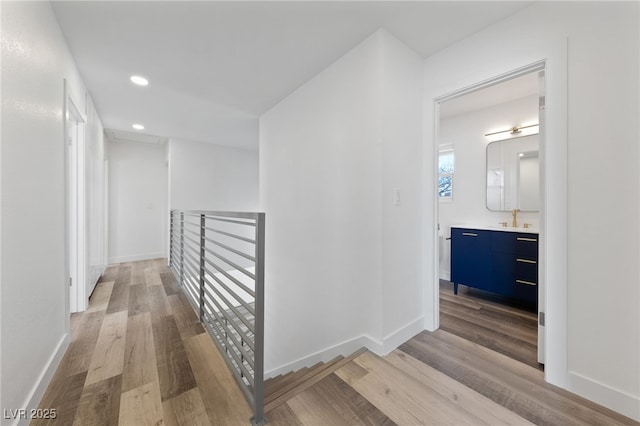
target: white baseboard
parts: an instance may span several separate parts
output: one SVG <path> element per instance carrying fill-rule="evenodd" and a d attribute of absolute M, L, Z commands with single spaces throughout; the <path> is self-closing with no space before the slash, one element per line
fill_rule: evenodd
<path fill-rule="evenodd" d="M 165 253 L 159 252 L 160 253 L 141 254 L 128 256 L 114 257 L 108 259 L 108 262 L 110 265 L 115 264 L 127 262 L 132 262 L 136 261 L 156 259 L 161 258 L 165 258 L 167 257 Z"/>
<path fill-rule="evenodd" d="M 47 388 L 48 387 L 55 372 L 59 365 L 70 342 L 70 337 L 69 333 L 65 333 L 60 340 L 37 380 L 30 393 L 26 398 L 24 406 L 27 414 L 33 410 L 37 409 Z M 30 423 L 30 419 L 26 418 L 27 419 L 17 419 L 11 424 L 21 426 L 26 426 Z"/>
<path fill-rule="evenodd" d="M 370 347 L 377 355 L 384 356 L 388 354 L 419 333 L 424 330 L 424 317 L 420 317 L 391 333 L 384 338 L 384 340 L 381 351 L 376 351 Z"/>
<path fill-rule="evenodd" d="M 628 417 L 632 418 L 636 421 L 640 421 L 640 397 L 629 394 L 574 372 L 569 372 L 569 389 L 570 391 Z"/>
<path fill-rule="evenodd" d="M 365 336 L 360 336 L 314 353 L 310 355 L 280 366 L 265 372 L 264 375 L 265 379 L 298 370 L 302 368 L 311 366 L 319 362 L 326 362 L 340 355 L 345 356 L 352 354 L 361 348 L 371 346 L 370 339 Z"/>
<path fill-rule="evenodd" d="M 326 362 L 340 355 L 347 356 L 364 347 L 378 355 L 383 356 L 389 353 L 424 329 L 424 319 L 421 317 L 402 327 L 389 335 L 382 341 L 378 340 L 366 335 L 359 336 L 314 353 L 310 355 L 267 371 L 264 375 L 265 379 L 298 370 L 302 368 L 311 366 L 319 362 Z"/>
<path fill-rule="evenodd" d="M 445 281 L 450 281 L 450 271 L 441 269 L 439 273 L 439 274 L 440 279 L 447 280 Z"/>

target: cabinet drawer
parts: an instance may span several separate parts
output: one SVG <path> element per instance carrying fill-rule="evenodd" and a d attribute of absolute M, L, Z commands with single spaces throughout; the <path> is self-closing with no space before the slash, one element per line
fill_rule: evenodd
<path fill-rule="evenodd" d="M 514 260 L 515 264 L 515 269 L 514 276 L 516 280 L 523 280 L 528 282 L 532 282 L 537 284 L 538 280 L 538 264 L 536 260 L 529 259 L 524 257 L 515 256 Z"/>
<path fill-rule="evenodd" d="M 538 234 L 516 234 L 515 239 L 515 254 L 521 256 L 525 256 L 534 259 L 538 259 Z"/>
<path fill-rule="evenodd" d="M 510 253 L 532 259 L 538 259 L 538 234 L 518 233 L 502 231 L 496 231 L 493 236 L 492 243 L 492 250 L 495 252 Z"/>

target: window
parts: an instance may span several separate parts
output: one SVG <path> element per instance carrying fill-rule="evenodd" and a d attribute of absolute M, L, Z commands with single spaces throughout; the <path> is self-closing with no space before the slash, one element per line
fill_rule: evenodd
<path fill-rule="evenodd" d="M 438 168 L 438 192 L 439 200 L 443 201 L 446 200 L 452 200 L 453 192 L 454 159 L 454 151 L 453 146 L 441 146 L 439 151 Z"/>

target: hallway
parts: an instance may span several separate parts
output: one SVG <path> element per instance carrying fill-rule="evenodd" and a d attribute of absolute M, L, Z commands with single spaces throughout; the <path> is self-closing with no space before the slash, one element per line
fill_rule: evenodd
<path fill-rule="evenodd" d="M 166 266 L 166 258 L 146 261 L 124 263 L 108 267 L 91 297 L 89 310 L 71 316 L 71 342 L 40 404 L 41 409 L 56 409 L 56 420 L 35 420 L 30 424 L 38 425 L 175 425 L 247 424 L 251 411 L 215 346 L 200 324 L 191 306 L 176 284 L 172 274 Z"/>
<path fill-rule="evenodd" d="M 528 339 L 535 315 L 462 293 L 454 297 L 445 283 L 441 297 L 443 312 L 441 329 L 433 333 L 422 332 L 385 357 L 366 351 L 344 361 L 318 379 L 304 384 L 286 398 L 268 406 L 266 415 L 272 425 L 318 425 L 367 424 L 371 425 L 464 424 L 638 425 L 634 421 L 544 382 L 542 372 L 528 354 L 519 349 Z M 110 266 L 98 284 L 86 312 L 71 315 L 71 343 L 40 405 L 40 409 L 56 409 L 56 419 L 32 421 L 32 425 L 227 425 L 247 425 L 252 413 L 225 364 L 166 266 L 166 258 Z"/>

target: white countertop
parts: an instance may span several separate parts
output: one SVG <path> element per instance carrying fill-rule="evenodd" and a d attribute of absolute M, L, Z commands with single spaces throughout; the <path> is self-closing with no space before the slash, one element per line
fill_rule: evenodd
<path fill-rule="evenodd" d="M 508 226 L 509 227 L 503 227 L 499 225 L 492 226 L 490 225 L 473 225 L 463 224 L 461 225 L 452 225 L 451 228 L 460 228 L 471 229 L 486 230 L 508 232 L 526 233 L 535 234 L 539 234 L 538 228 L 534 228 L 530 227 L 528 228 L 518 227 L 516 228 Z"/>

